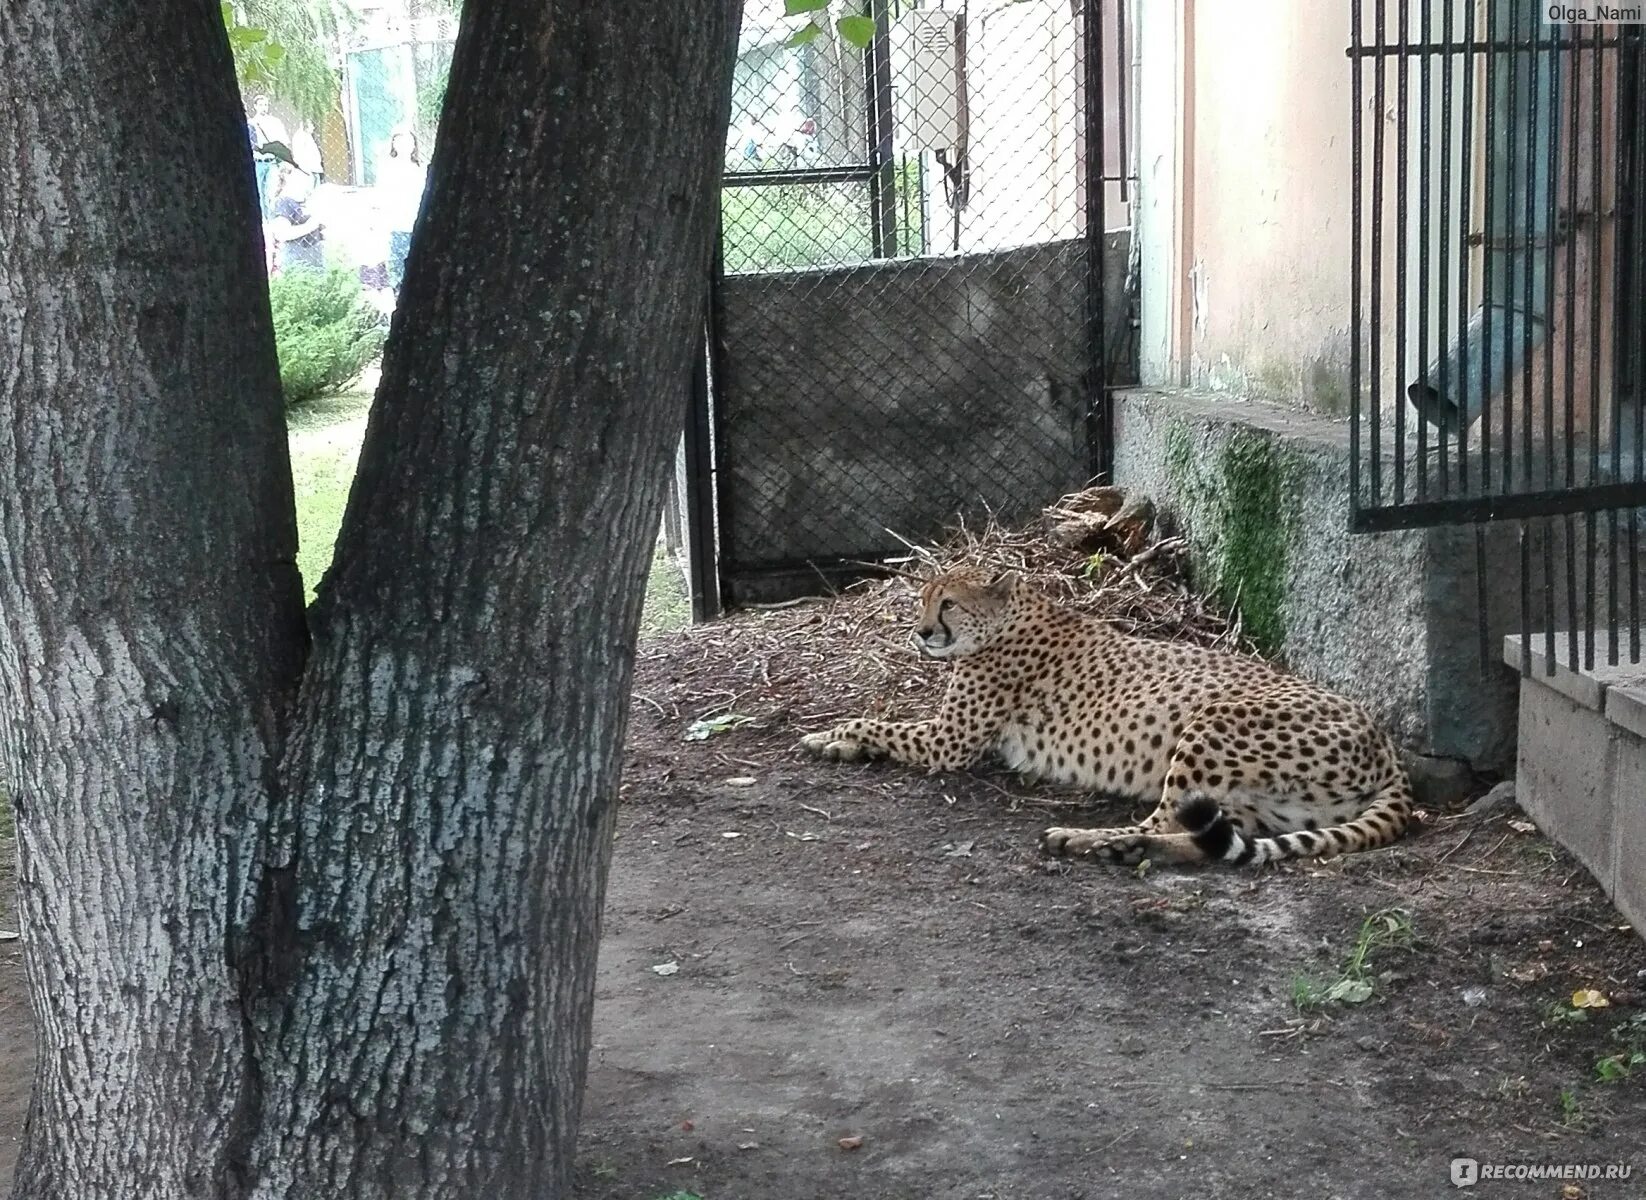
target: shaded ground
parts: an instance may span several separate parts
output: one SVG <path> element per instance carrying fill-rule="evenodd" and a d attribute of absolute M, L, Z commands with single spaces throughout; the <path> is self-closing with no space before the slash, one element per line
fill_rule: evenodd
<path fill-rule="evenodd" d="M 899 713 L 925 706 L 900 671 L 834 674 L 845 637 L 873 638 L 802 608 L 694 630 L 643 645 L 599 981 L 577 1200 L 655 1200 L 685 1192 L 712 1200 L 1090 1200 L 1102 1197 L 1414 1197 L 1446 1194 L 1449 1159 L 1629 1163 L 1645 1173 L 1646 1076 L 1602 1083 L 1595 1066 L 1646 1037 L 1638 1019 L 1646 951 L 1569 858 L 1507 817 L 1432 820 L 1427 831 L 1394 849 L 1341 862 L 1260 871 L 1135 872 L 1037 861 L 1033 836 L 1044 823 L 1119 816 L 998 774 L 925 777 L 901 768 L 818 765 L 790 751 L 798 731 L 865 704 Z M 30 1041 L 17 943 L 0 942 L 0 1186 L 27 1106 Z M 681 739 L 693 718 L 731 710 L 756 720 L 699 742 Z M 1371 989 L 1365 1002 L 1298 1009 L 1344 977 Z M 1481 1183 L 1475 1196 L 1562 1196 L 1560 1184 Z M 1597 988 L 1614 1003 L 1577 1021 L 1568 1000 L 1577 988 Z M 1383 932 L 1360 974 L 1343 972 L 1366 929 Z M 1577 1196 L 1640 1196 L 1639 1176 L 1628 1186 L 1588 1182 Z"/>
<path fill-rule="evenodd" d="M 1243 873 L 1213 870 L 1144 873 L 1037 861 L 1033 838 L 1043 824 L 1120 817 L 1002 775 L 926 777 L 896 767 L 814 764 L 789 749 L 798 733 L 843 707 L 826 680 L 828 622 L 793 612 L 651 642 L 640 665 L 624 802 L 607 910 L 580 1172 L 580 1200 L 645 1200 L 686 1192 L 713 1200 L 1070 1200 L 1103 1197 L 1398 1197 L 1447 1194 L 1449 1160 L 1628 1163 L 1645 1173 L 1646 1076 L 1602 1083 L 1596 1063 L 1646 1041 L 1640 1010 L 1646 951 L 1572 860 L 1510 816 L 1436 819 L 1401 847 L 1344 861 Z M 1360 975 L 1369 999 L 1300 1009 L 1339 980 L 1366 930 L 1378 932 Z M 703 741 L 681 740 L 691 719 L 730 708 L 761 720 Z M 1562 1196 L 1560 1184 L 1489 1182 L 1476 1195 Z M 1577 988 L 1600 989 L 1614 1004 L 1576 1019 L 1569 1000 Z M 1641 1195 L 1633 1184 L 1584 1183 L 1587 1197 Z"/>

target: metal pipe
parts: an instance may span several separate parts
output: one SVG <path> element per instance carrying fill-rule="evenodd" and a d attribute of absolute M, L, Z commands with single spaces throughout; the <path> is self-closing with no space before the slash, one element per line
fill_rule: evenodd
<path fill-rule="evenodd" d="M 1552 256 L 1539 252 L 1557 237 L 1553 226 L 1557 123 L 1560 99 L 1560 43 L 1533 39 L 1508 53 L 1532 58 L 1528 71 L 1508 71 L 1498 55 L 1490 57 L 1488 69 L 1493 112 L 1498 116 L 1487 140 L 1487 171 L 1492 183 L 1486 227 L 1503 233 L 1486 241 L 1488 288 L 1460 336 L 1407 387 L 1407 396 L 1423 420 L 1451 433 L 1471 425 L 1547 340 L 1548 328 L 1546 275 Z M 1512 13 L 1515 0 L 1494 0 L 1494 6 Z M 1526 153 L 1524 165 L 1514 161 L 1527 146 L 1542 152 Z M 1472 386 L 1460 386 L 1458 380 L 1472 380 Z"/>

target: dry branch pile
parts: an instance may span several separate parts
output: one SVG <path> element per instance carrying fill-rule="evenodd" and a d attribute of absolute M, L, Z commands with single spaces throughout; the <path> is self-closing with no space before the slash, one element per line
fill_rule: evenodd
<path fill-rule="evenodd" d="M 849 715 L 908 716 L 930 712 L 941 693 L 944 665 L 920 658 L 911 644 L 916 585 L 908 576 L 966 565 L 1018 572 L 1047 594 L 1132 634 L 1252 653 L 1241 628 L 1187 586 L 1185 540 L 1161 534 L 1149 497 L 1110 487 L 1095 487 L 1063 497 L 1045 509 L 1038 523 L 1010 529 L 992 520 L 980 529 L 961 525 L 936 547 L 915 547 L 903 564 L 909 575 L 866 579 L 833 596 L 754 611 L 642 644 L 635 697 L 669 719 L 685 722 L 729 713 L 750 717 L 766 728 L 808 728 Z"/>

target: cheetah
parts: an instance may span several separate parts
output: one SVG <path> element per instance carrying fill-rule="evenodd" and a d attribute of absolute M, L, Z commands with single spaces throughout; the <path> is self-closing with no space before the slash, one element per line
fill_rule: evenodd
<path fill-rule="evenodd" d="M 1135 638 L 1048 599 L 1013 572 L 994 574 L 967 568 L 940 574 L 923 585 L 914 640 L 922 655 L 955 663 L 938 715 L 915 723 L 858 718 L 802 738 L 803 749 L 841 762 L 878 757 L 936 770 L 966 769 L 992 751 L 1012 770 L 1137 802 L 1159 802 L 1139 825 L 1100 829 L 1048 828 L 1039 836 L 1042 853 L 1121 862 L 1262 864 L 1291 858 L 1317 858 L 1387 846 L 1406 832 L 1413 808 L 1409 782 L 1390 738 L 1360 705 L 1256 660 L 1198 647 Z"/>

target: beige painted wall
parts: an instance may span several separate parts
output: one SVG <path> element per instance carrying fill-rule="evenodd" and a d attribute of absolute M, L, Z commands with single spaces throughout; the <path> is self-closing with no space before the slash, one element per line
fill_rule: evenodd
<path fill-rule="evenodd" d="M 1350 37 L 1348 5 L 1302 0 L 1233 4 L 1219 0 L 1139 0 L 1142 39 L 1139 227 L 1144 259 L 1143 356 L 1145 382 L 1223 391 L 1346 416 L 1349 398 L 1352 203 L 1352 64 L 1344 52 Z M 1380 400 L 1386 418 L 1420 367 L 1414 284 L 1409 283 L 1404 366 L 1397 360 L 1395 260 L 1401 244 L 1395 222 L 1397 70 L 1386 60 L 1384 108 L 1379 112 L 1368 68 L 1362 110 L 1368 172 L 1375 126 L 1382 121 L 1385 142 Z M 1599 220 L 1602 272 L 1593 272 L 1589 235 L 1556 265 L 1553 343 L 1565 339 L 1564 306 L 1568 275 L 1575 276 L 1580 303 L 1572 331 L 1582 350 L 1571 391 L 1576 426 L 1586 428 L 1592 396 L 1609 394 L 1611 218 Z M 1473 194 L 1466 222 L 1453 184 L 1447 225 L 1453 276 L 1463 227 L 1480 230 L 1483 131 L 1477 121 L 1484 73 L 1477 77 Z M 1578 155 L 1579 209 L 1610 214 L 1615 192 L 1608 167 L 1596 175 L 1586 149 Z M 1586 305 L 1601 275 L 1601 378 L 1589 379 L 1588 348 L 1597 338 Z M 1417 13 L 1428 3 L 1438 41 L 1444 0 L 1411 0 L 1412 40 L 1419 40 Z M 1592 73 L 1586 63 L 1579 141 L 1588 147 Z M 1569 110 L 1561 117 L 1562 197 L 1570 177 Z M 1556 427 L 1565 424 L 1564 359 L 1556 366 Z M 1470 307 L 1480 300 L 1480 250 L 1470 250 Z M 1426 357 L 1435 357 L 1439 323 L 1432 293 Z M 1544 365 L 1533 363 L 1533 389 L 1543 407 Z M 1613 143 L 1615 99 L 1601 132 L 1604 147 Z M 1408 77 L 1409 107 L 1416 108 L 1419 83 L 1415 66 Z M 1410 209 L 1417 210 L 1415 132 Z M 1617 80 L 1608 68 L 1601 89 L 1615 98 Z M 1438 183 L 1430 196 L 1431 212 L 1440 217 Z M 1390 5 L 1389 39 L 1394 41 L 1396 5 Z M 1456 325 L 1456 284 L 1447 299 Z M 1463 0 L 1453 10 L 1461 34 Z M 1370 2 L 1364 39 L 1372 42 Z M 1441 76 L 1432 74 L 1437 110 Z M 1454 125 L 1454 159 L 1461 126 Z"/>
<path fill-rule="evenodd" d="M 1274 0 L 1256 5 L 1202 1 L 1194 5 L 1190 67 L 1195 125 L 1184 163 L 1184 185 L 1193 190 L 1192 224 L 1186 240 L 1187 362 L 1190 384 L 1292 403 L 1331 413 L 1346 411 L 1349 351 L 1350 241 L 1350 68 L 1346 58 L 1347 22 L 1342 6 L 1313 0 Z"/>

